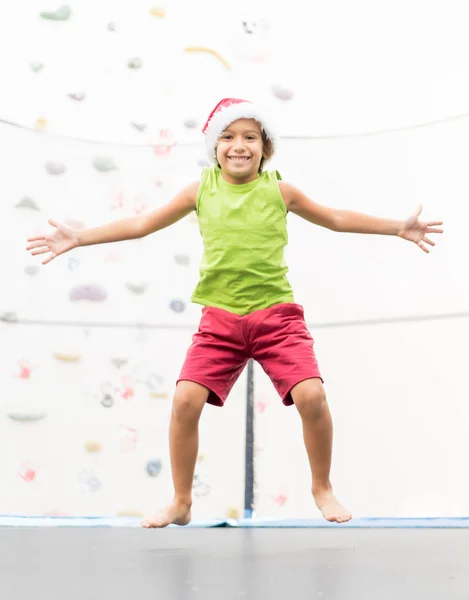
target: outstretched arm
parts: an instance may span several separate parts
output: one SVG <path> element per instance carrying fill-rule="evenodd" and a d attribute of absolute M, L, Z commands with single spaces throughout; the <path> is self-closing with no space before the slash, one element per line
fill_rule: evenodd
<path fill-rule="evenodd" d="M 428 246 L 436 245 L 426 234 L 444 232 L 438 226 L 443 225 L 441 221 L 426 222 L 418 220 L 423 207 L 418 207 L 417 211 L 406 220 L 396 220 L 376 217 L 353 211 L 335 209 L 321 205 L 313 201 L 297 188 L 285 182 L 279 182 L 280 187 L 287 209 L 308 221 L 334 231 L 343 232 L 369 234 L 394 235 L 415 243 L 425 252 L 429 252 Z"/>
<path fill-rule="evenodd" d="M 79 246 L 85 246 L 140 238 L 169 226 L 186 216 L 196 208 L 196 201 L 199 183 L 195 182 L 187 186 L 180 192 L 167 204 L 147 214 L 123 219 L 100 226 L 81 230 L 75 230 L 51 219 L 47 222 L 55 229 L 50 233 L 28 238 L 29 245 L 25 248 L 34 255 L 50 253 L 41 263 L 46 264 L 59 255 Z"/>

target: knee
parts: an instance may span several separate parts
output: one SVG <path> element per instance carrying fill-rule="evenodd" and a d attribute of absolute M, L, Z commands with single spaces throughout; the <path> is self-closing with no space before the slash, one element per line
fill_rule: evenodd
<path fill-rule="evenodd" d="M 303 419 L 315 419 L 320 417 L 327 405 L 325 390 L 324 389 L 321 382 L 318 380 L 311 385 L 306 386 L 295 395 L 292 394 L 295 406 Z"/>
<path fill-rule="evenodd" d="M 195 398 L 193 394 L 185 390 L 180 390 L 176 389 L 173 400 L 172 409 L 172 417 L 176 418 L 178 421 L 191 422 L 197 421 L 200 417 L 204 404 L 198 401 L 198 398 Z"/>

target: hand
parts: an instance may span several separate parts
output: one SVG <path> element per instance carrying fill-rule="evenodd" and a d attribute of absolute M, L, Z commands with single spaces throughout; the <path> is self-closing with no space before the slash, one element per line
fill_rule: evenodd
<path fill-rule="evenodd" d="M 422 211 L 422 207 L 420 204 L 415 213 L 403 222 L 402 227 L 397 234 L 400 237 L 406 240 L 413 242 L 419 246 L 424 252 L 429 253 L 430 249 L 426 246 L 433 246 L 436 244 L 431 239 L 427 237 L 427 233 L 443 233 L 443 229 L 434 227 L 444 224 L 440 221 L 424 222 L 419 220 L 419 217 Z"/>
<path fill-rule="evenodd" d="M 62 225 L 49 218 L 48 223 L 55 228 L 50 234 L 27 238 L 27 242 L 31 242 L 26 248 L 27 252 L 31 250 L 31 255 L 36 255 L 50 252 L 50 255 L 41 262 L 45 265 L 57 256 L 71 250 L 79 245 L 77 232 L 69 227 Z"/>

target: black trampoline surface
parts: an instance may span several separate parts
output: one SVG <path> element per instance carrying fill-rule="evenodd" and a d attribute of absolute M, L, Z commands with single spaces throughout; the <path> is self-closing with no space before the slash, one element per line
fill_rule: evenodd
<path fill-rule="evenodd" d="M 236 599 L 277 600 L 321 599 L 334 600 L 469 600 L 469 529 L 239 529 L 233 528 L 148 530 L 136 528 L 86 528 L 0 527 L 0 598 L 7 600 L 130 600 L 181 600 L 185 599 L 226 600 Z"/>

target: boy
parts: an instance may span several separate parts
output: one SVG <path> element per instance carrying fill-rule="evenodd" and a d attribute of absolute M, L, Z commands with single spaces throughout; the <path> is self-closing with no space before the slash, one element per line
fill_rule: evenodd
<path fill-rule="evenodd" d="M 221 407 L 249 358 L 257 360 L 267 373 L 285 405 L 295 405 L 301 417 L 304 441 L 312 474 L 312 493 L 317 506 L 327 520 L 341 523 L 349 520 L 352 514 L 335 499 L 329 477 L 332 449 L 332 423 L 313 346 L 314 342 L 307 328 L 302 307 L 296 304 L 287 276 L 284 252 L 287 241 L 286 217 L 289 210 L 312 223 L 335 231 L 389 235 L 394 235 L 415 243 L 426 253 L 434 243 L 426 234 L 442 232 L 441 222 L 420 222 L 421 207 L 408 220 L 400 221 L 373 217 L 351 211 L 332 209 L 313 202 L 294 186 L 282 181 L 278 172 L 264 170 L 264 164 L 275 152 L 277 141 L 274 129 L 260 108 L 245 100 L 225 98 L 212 111 L 203 129 L 208 155 L 214 166 L 204 169 L 200 181 L 189 184 L 166 205 L 149 213 L 91 229 L 75 231 L 49 219 L 55 230 L 49 234 L 28 239 L 32 255 L 50 252 L 43 264 L 74 247 L 143 237 L 171 225 L 195 210 L 204 244 L 204 253 L 200 267 L 200 279 L 191 300 L 203 305 L 201 321 L 188 352 L 179 377 L 173 402 L 169 431 L 171 466 L 175 493 L 172 504 L 158 515 L 143 520 L 143 527 L 163 527 L 171 523 L 185 525 L 190 522 L 194 471 L 198 450 L 198 426 L 201 413 L 206 401 Z"/>

